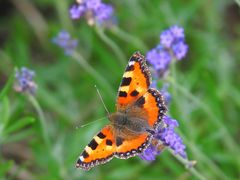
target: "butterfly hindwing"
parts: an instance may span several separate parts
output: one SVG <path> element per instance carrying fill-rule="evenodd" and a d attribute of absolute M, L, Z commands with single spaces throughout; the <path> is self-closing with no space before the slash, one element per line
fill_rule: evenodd
<path fill-rule="evenodd" d="M 116 155 L 114 155 L 118 158 L 125 159 L 132 157 L 141 153 L 146 149 L 151 141 L 152 137 L 152 135 L 150 135 L 147 133 L 143 133 L 141 134 L 136 136 L 136 137 L 129 139 L 122 139 L 118 140 L 118 136 L 116 139 Z M 119 140 L 121 142 L 118 142 Z"/>
<path fill-rule="evenodd" d="M 167 109 L 165 105 L 163 96 L 161 94 L 158 90 L 151 88 L 149 90 L 135 102 L 135 106 L 142 108 L 142 111 L 146 112 L 147 116 L 147 120 L 149 125 L 154 129 L 156 129 L 158 125 L 161 121 L 163 117 L 163 116 L 166 112 Z"/>
<path fill-rule="evenodd" d="M 131 104 L 145 93 L 148 89 L 151 82 L 151 78 L 149 70 L 146 64 L 146 61 L 144 57 L 139 52 L 135 52 L 130 59 L 123 75 L 123 78 L 120 85 L 118 92 L 117 103 L 117 110 L 119 110 Z"/>
<path fill-rule="evenodd" d="M 86 146 L 84 150 L 79 157 L 79 158 L 76 165 L 77 169 L 79 167 L 85 170 L 88 170 L 95 166 L 99 164 L 103 164 L 107 162 L 112 159 L 116 150 L 115 144 L 115 140 L 113 135 L 112 126 L 108 125 L 107 125 L 96 135 L 95 135 L 90 143 Z"/>

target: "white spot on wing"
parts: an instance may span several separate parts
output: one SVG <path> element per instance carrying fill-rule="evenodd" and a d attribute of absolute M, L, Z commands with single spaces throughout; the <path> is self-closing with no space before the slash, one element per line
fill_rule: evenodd
<path fill-rule="evenodd" d="M 136 62 L 134 61 L 130 61 L 128 65 L 130 66 L 134 64 Z"/>
<path fill-rule="evenodd" d="M 84 159 L 83 156 L 81 156 L 79 157 L 80 161 L 82 161 L 83 163 Z"/>

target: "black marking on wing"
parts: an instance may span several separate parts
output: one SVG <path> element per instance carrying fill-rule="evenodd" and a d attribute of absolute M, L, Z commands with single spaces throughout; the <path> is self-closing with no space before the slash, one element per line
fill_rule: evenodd
<path fill-rule="evenodd" d="M 119 137 L 117 137 L 116 140 L 116 145 L 119 146 L 123 143 L 123 139 Z"/>
<path fill-rule="evenodd" d="M 135 104 L 140 107 L 144 107 L 143 106 L 145 103 L 145 97 L 143 96 L 141 96 L 136 102 Z"/>
<path fill-rule="evenodd" d="M 127 97 L 127 93 L 124 91 L 119 91 L 119 97 Z"/>
<path fill-rule="evenodd" d="M 98 144 L 95 140 L 96 139 L 92 139 L 92 141 L 87 145 L 93 150 L 95 150 L 97 148 Z"/>
<path fill-rule="evenodd" d="M 104 139 L 106 136 L 101 132 L 100 131 L 97 135 L 100 139 Z"/>
<path fill-rule="evenodd" d="M 138 95 L 140 93 L 136 90 L 135 90 L 130 93 L 131 97 L 132 95 L 133 97 Z"/>
<path fill-rule="evenodd" d="M 134 69 L 134 66 L 132 64 L 131 66 L 127 66 L 126 71 L 125 69 L 126 72 L 131 71 L 135 70 Z"/>
<path fill-rule="evenodd" d="M 132 80 L 132 78 L 130 77 L 125 77 L 122 79 L 121 86 L 126 86 L 130 85 L 130 84 Z"/>
<path fill-rule="evenodd" d="M 82 156 L 85 158 L 89 157 L 89 155 L 85 150 L 82 152 Z"/>
<path fill-rule="evenodd" d="M 111 140 L 107 139 L 106 141 L 106 145 L 111 146 L 112 146 L 113 142 Z"/>

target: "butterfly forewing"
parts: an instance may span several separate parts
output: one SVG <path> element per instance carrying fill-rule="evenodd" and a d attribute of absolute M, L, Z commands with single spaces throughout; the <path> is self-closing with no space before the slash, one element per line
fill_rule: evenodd
<path fill-rule="evenodd" d="M 117 110 L 120 110 L 131 104 L 144 94 L 148 89 L 151 82 L 151 79 L 149 70 L 146 64 L 146 61 L 144 57 L 139 52 L 135 52 L 132 56 L 129 61 L 124 73 L 123 76 L 121 83 L 119 87 L 117 101 L 116 106 L 117 104 Z"/>

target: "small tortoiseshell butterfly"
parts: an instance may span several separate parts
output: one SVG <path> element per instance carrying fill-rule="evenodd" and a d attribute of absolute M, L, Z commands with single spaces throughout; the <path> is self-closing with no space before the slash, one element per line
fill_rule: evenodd
<path fill-rule="evenodd" d="M 87 145 L 77 161 L 76 167 L 88 170 L 97 165 L 106 163 L 114 157 L 122 159 L 126 159 L 140 154 L 148 147 L 152 140 L 154 132 L 161 121 L 167 109 L 164 103 L 163 97 L 159 91 L 149 87 L 151 83 L 151 76 L 144 57 L 139 52 L 135 52 L 131 57 L 124 73 L 123 78 L 118 91 L 118 95 L 116 103 L 116 112 L 109 115 L 110 124 L 106 125 L 98 134 L 94 136 L 91 142 Z"/>

